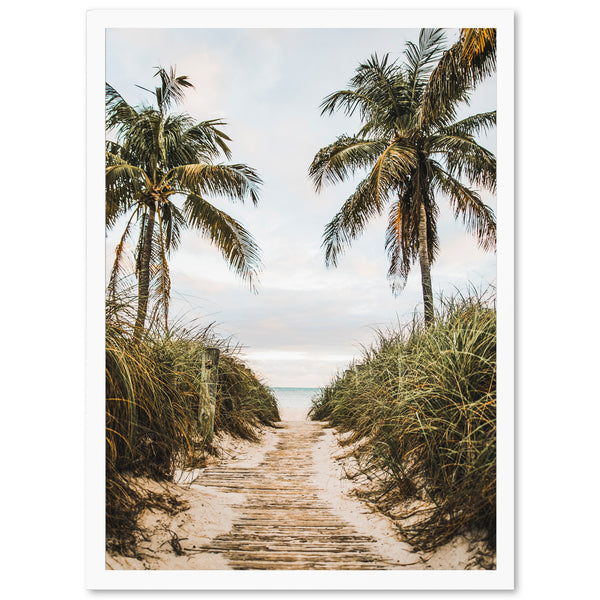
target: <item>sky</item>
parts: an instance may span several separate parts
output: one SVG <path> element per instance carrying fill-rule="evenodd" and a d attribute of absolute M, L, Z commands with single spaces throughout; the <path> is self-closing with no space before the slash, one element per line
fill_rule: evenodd
<path fill-rule="evenodd" d="M 155 67 L 176 65 L 178 75 L 187 75 L 196 88 L 188 91 L 179 109 L 200 120 L 221 118 L 228 122 L 224 130 L 231 138 L 232 162 L 245 163 L 257 170 L 263 181 L 258 208 L 215 198 L 213 203 L 243 223 L 260 246 L 263 266 L 257 295 L 230 270 L 217 251 L 193 232 L 185 232 L 180 246 L 170 259 L 172 290 L 170 317 L 181 322 L 215 323 L 216 332 L 241 346 L 241 356 L 269 385 L 276 387 L 321 387 L 377 339 L 374 331 L 410 321 L 414 310 L 422 311 L 419 265 L 415 264 L 403 291 L 395 298 L 386 279 L 387 261 L 384 245 L 386 215 L 372 222 L 345 253 L 337 268 L 325 268 L 322 231 L 357 185 L 359 178 L 315 192 L 307 171 L 316 152 L 342 134 L 354 134 L 359 120 L 342 115 L 320 116 L 319 104 L 329 93 L 346 87 L 357 66 L 374 53 L 401 60 L 406 40 L 417 41 L 417 29 L 107 29 L 106 79 L 132 105 L 151 102 L 151 95 L 135 85 L 153 89 Z M 482 251 L 460 221 L 455 220 L 444 197 L 438 197 L 440 254 L 431 271 L 435 297 L 465 290 L 469 284 L 483 289 L 496 281 L 496 255 Z M 496 109 L 496 80 L 493 76 L 478 87 L 463 115 Z M 107 269 L 112 263 L 112 253 L 122 231 L 118 225 L 106 237 Z M 495 152 L 495 133 L 489 133 L 480 143 Z M 495 211 L 497 199 L 485 191 L 481 196 Z M 455 39 L 457 31 L 448 31 L 449 43 Z"/>

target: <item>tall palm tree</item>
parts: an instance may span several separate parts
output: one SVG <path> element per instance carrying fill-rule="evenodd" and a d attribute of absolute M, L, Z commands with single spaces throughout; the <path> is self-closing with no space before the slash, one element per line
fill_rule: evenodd
<path fill-rule="evenodd" d="M 243 164 L 215 164 L 215 160 L 223 153 L 229 159 L 231 155 L 227 142 L 231 139 L 219 129 L 225 123 L 220 120 L 197 121 L 186 113 L 172 114 L 169 107 L 182 101 L 185 89 L 193 87 L 186 76 L 177 76 L 173 67 L 168 71 L 160 67 L 156 74 L 160 79 L 160 85 L 152 92 L 157 106 L 132 107 L 111 85 L 106 84 L 106 130 L 116 134 L 116 140 L 106 142 L 106 227 L 111 229 L 121 216 L 130 215 L 118 246 L 109 284 L 109 293 L 114 293 L 123 265 L 124 248 L 136 225 L 138 236 L 135 254 L 138 280 L 138 300 L 135 336 L 139 339 L 144 329 L 149 299 L 152 295 L 163 312 L 166 324 L 170 289 L 168 258 L 171 251 L 177 249 L 182 231 L 187 228 L 195 229 L 216 246 L 232 269 L 254 288 L 260 264 L 259 250 L 251 235 L 240 223 L 208 201 L 205 196 L 221 196 L 242 202 L 248 198 L 256 206 L 261 180 L 253 169 Z"/>
<path fill-rule="evenodd" d="M 408 43 L 404 54 L 405 62 L 399 66 L 386 55 L 381 59 L 375 55 L 359 66 L 347 89 L 330 94 L 322 103 L 322 114 L 342 110 L 348 115 L 359 114 L 363 126 L 355 136 L 342 136 L 316 154 L 308 172 L 318 192 L 325 183 L 339 183 L 355 172 L 367 170 L 367 175 L 325 229 L 323 236 L 326 265 L 336 266 L 341 253 L 363 231 L 369 220 L 382 213 L 386 203 L 391 202 L 385 245 L 389 260 L 388 275 L 395 293 L 403 287 L 413 262 L 419 261 L 426 323 L 433 321 L 433 299 L 430 270 L 438 251 L 437 221 L 438 209 L 436 198 L 440 193 L 448 197 L 456 217 L 460 217 L 484 249 L 494 249 L 496 240 L 496 223 L 492 210 L 483 203 L 478 192 L 467 185 L 495 190 L 496 164 L 494 155 L 477 143 L 474 135 L 495 125 L 495 111 L 474 115 L 457 121 L 457 107 L 468 98 L 468 85 L 451 98 L 440 97 L 433 108 L 425 106 L 427 84 L 433 70 L 443 54 L 445 39 L 443 30 L 423 29 L 420 34 L 418 44 Z"/>

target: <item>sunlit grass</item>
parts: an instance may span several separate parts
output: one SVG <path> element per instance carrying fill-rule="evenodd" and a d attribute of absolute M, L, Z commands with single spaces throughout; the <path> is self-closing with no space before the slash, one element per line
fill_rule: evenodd
<path fill-rule="evenodd" d="M 134 477 L 149 477 L 157 481 L 170 481 L 176 468 L 199 465 L 206 453 L 215 451 L 215 440 L 203 438 L 199 410 L 201 403 L 206 401 L 201 383 L 201 368 L 204 351 L 209 347 L 218 347 L 221 353 L 215 413 L 215 433 L 224 432 L 250 440 L 258 440 L 258 429 L 280 420 L 275 396 L 236 355 L 237 349 L 214 334 L 210 328 L 187 329 L 173 325 L 168 332 L 155 324 L 139 342 L 133 339 L 135 315 L 130 302 L 107 301 L 106 330 L 106 514 L 107 538 L 115 549 L 131 550 L 135 545 L 136 520 L 143 507 L 160 505 L 174 508 L 174 498 L 167 493 L 160 495 L 146 493 L 132 482 Z"/>
<path fill-rule="evenodd" d="M 361 471 L 379 481 L 377 497 L 388 505 L 409 500 L 420 500 L 420 509 L 409 519 L 399 519 L 398 524 L 408 539 L 422 549 L 431 549 L 447 541 L 460 531 L 471 530 L 485 531 L 491 543 L 495 538 L 496 516 L 496 321 L 495 298 L 492 292 L 468 297 L 457 297 L 443 301 L 433 324 L 427 328 L 417 319 L 401 330 L 380 332 L 374 346 L 364 350 L 362 360 L 340 375 L 314 400 L 311 412 L 312 419 L 327 420 L 341 431 L 348 432 L 346 442 L 359 444 L 357 455 Z"/>

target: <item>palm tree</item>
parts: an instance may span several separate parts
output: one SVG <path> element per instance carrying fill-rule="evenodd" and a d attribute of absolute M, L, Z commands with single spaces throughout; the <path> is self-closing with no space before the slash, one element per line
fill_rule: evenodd
<path fill-rule="evenodd" d="M 236 220 L 206 200 L 206 196 L 221 196 L 244 202 L 248 197 L 256 206 L 261 180 L 253 169 L 243 164 L 215 164 L 215 160 L 223 153 L 229 159 L 231 155 L 227 142 L 231 139 L 219 129 L 225 123 L 220 120 L 197 121 L 186 113 L 172 114 L 168 108 L 182 101 L 185 88 L 193 87 L 186 76 L 177 76 L 174 69 L 159 68 L 156 74 L 160 79 L 160 85 L 153 91 L 157 106 L 131 107 L 111 85 L 106 84 L 106 130 L 115 132 L 116 140 L 106 142 L 106 227 L 111 229 L 120 217 L 129 216 L 118 246 L 109 284 L 109 294 L 114 294 L 124 261 L 123 256 L 126 243 L 137 225 L 138 236 L 135 254 L 138 283 L 138 300 L 135 336 L 139 339 L 144 329 L 149 298 L 153 296 L 164 315 L 166 323 L 170 290 L 168 257 L 179 245 L 182 230 L 193 228 L 216 246 L 232 269 L 254 288 L 260 264 L 259 250 L 250 233 Z"/>
<path fill-rule="evenodd" d="M 402 66 L 390 61 L 387 54 L 381 60 L 375 55 L 359 66 L 347 89 L 330 94 L 322 103 L 322 114 L 342 110 L 348 115 L 359 114 L 363 126 L 355 136 L 342 136 L 316 154 L 308 172 L 319 192 L 325 183 L 339 183 L 355 172 L 367 170 L 367 175 L 324 230 L 323 238 L 326 266 L 336 266 L 342 251 L 362 233 L 369 220 L 382 213 L 386 203 L 391 202 L 385 245 L 389 260 L 388 276 L 395 294 L 403 287 L 413 262 L 419 260 L 426 323 L 433 321 L 433 299 L 430 268 L 438 253 L 437 219 L 438 213 L 436 198 L 440 193 L 447 196 L 457 218 L 461 217 L 469 230 L 475 233 L 481 248 L 495 249 L 496 227 L 494 213 L 482 201 L 478 192 L 465 184 L 495 190 L 496 164 L 494 155 L 476 142 L 474 135 L 495 125 L 495 111 L 457 120 L 457 106 L 468 99 L 468 86 L 450 98 L 440 97 L 433 108 L 425 105 L 427 85 L 433 69 L 443 55 L 445 37 L 442 30 L 423 29 L 420 34 L 418 44 L 408 43 L 404 54 L 405 60 Z"/>

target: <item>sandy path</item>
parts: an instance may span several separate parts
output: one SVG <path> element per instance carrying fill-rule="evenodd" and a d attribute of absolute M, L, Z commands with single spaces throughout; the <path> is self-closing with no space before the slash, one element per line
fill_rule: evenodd
<path fill-rule="evenodd" d="M 324 461 L 322 454 L 329 447 L 321 442 L 326 435 L 323 424 L 296 419 L 289 411 L 278 432 L 276 444 L 266 452 L 260 464 L 251 467 L 227 463 L 205 469 L 195 482 L 206 487 L 241 495 L 232 507 L 235 513 L 230 531 L 217 536 L 198 550 L 220 555 L 232 569 L 394 569 L 419 563 L 418 557 L 410 554 L 410 548 L 396 541 L 395 553 L 385 552 L 385 545 L 372 528 L 357 525 L 356 512 L 345 512 L 346 507 L 339 491 L 329 485 L 327 473 L 331 467 L 329 455 Z"/>
<path fill-rule="evenodd" d="M 343 477 L 341 464 L 334 459 L 340 450 L 333 432 L 323 423 L 307 421 L 303 410 L 283 408 L 279 428 L 266 430 L 260 444 L 230 440 L 231 446 L 222 458 L 204 469 L 183 473 L 178 488 L 180 495 L 191 507 L 173 518 L 163 514 L 146 513 L 141 521 L 146 533 L 138 559 L 107 555 L 107 569 L 229 570 L 238 569 L 464 569 L 469 554 L 466 540 L 459 540 L 425 558 L 400 538 L 390 519 L 373 510 L 351 494 L 353 484 Z"/>

